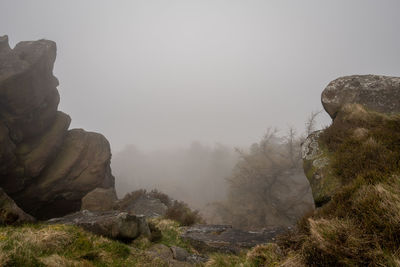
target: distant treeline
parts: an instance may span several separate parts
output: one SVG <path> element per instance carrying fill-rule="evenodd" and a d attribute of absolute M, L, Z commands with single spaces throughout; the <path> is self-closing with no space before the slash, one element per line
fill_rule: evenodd
<path fill-rule="evenodd" d="M 226 198 L 227 188 L 226 180 L 231 174 L 232 170 L 238 159 L 238 155 L 233 148 L 220 144 L 210 147 L 194 141 L 188 148 L 178 149 L 169 149 L 146 152 L 140 150 L 133 145 L 128 145 L 121 151 L 113 154 L 112 165 L 112 169 L 116 179 L 116 187 L 119 197 L 123 197 L 126 193 L 140 189 L 145 189 L 149 190 L 156 189 L 164 192 L 175 199 L 182 200 L 186 202 L 194 208 L 200 209 L 210 202 L 221 201 Z"/>

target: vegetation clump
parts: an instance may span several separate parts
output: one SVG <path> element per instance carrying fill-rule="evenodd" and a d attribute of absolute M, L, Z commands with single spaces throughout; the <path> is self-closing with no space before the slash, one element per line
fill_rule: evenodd
<path fill-rule="evenodd" d="M 321 134 L 319 142 L 327 148 L 331 162 L 332 173 L 341 180 L 342 185 L 329 202 L 316 211 L 313 215 L 301 221 L 295 233 L 291 233 L 280 238 L 280 244 L 286 253 L 295 253 L 304 265 L 313 266 L 400 266 L 400 255 L 398 251 L 400 244 L 400 121 L 400 115 L 387 115 L 367 110 L 362 106 L 354 104 L 348 104 L 341 110 L 331 125 Z"/>
<path fill-rule="evenodd" d="M 146 255 L 133 248 L 125 244 L 102 237 L 94 235 L 74 226 L 58 225 L 25 225 L 16 227 L 14 226 L 0 227 L 0 266 L 133 266 L 139 262 L 144 262 L 147 260 Z"/>
<path fill-rule="evenodd" d="M 155 189 L 149 192 L 143 189 L 140 189 L 127 194 L 125 196 L 118 204 L 118 209 L 123 210 L 127 209 L 131 205 L 137 200 L 141 197 L 146 196 L 152 198 L 157 199 L 167 206 L 167 210 L 164 218 L 176 221 L 182 226 L 189 226 L 198 223 L 204 223 L 204 221 L 200 214 L 198 210 L 193 210 L 184 202 L 171 199 L 168 195 L 159 191 Z"/>
<path fill-rule="evenodd" d="M 330 163 L 331 173 L 340 180 L 341 184 L 328 202 L 314 212 L 299 220 L 296 228 L 292 231 L 278 237 L 278 250 L 268 250 L 267 256 L 257 253 L 264 250 L 258 246 L 254 248 L 246 255 L 254 255 L 249 257 L 218 255 L 209 261 L 222 266 L 380 266 L 400 266 L 400 255 L 399 251 L 400 243 L 400 115 L 389 115 L 367 110 L 363 106 L 355 104 L 348 104 L 342 108 L 331 125 L 322 132 L 319 139 L 320 146 L 326 148 Z"/>

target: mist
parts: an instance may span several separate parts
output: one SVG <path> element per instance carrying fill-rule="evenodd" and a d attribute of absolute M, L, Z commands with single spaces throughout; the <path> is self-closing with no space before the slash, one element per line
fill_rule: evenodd
<path fill-rule="evenodd" d="M 398 48 L 400 44 L 398 12 L 400 5 L 398 1 L 336 1 L 328 4 L 317 1 L 163 1 L 159 0 L 143 1 L 24 1 L 2 0 L 0 4 L 0 33 L 9 35 L 11 46 L 22 40 L 50 39 L 57 42 L 58 50 L 55 73 L 60 81 L 61 109 L 73 117 L 72 126 L 103 133 L 109 140 L 114 151 L 120 151 L 129 143 L 145 150 L 189 146 L 194 140 L 211 146 L 217 142 L 233 146 L 247 146 L 261 137 L 270 124 L 284 130 L 288 124 L 300 130 L 309 111 L 320 109 L 320 93 L 329 81 L 342 75 L 371 73 L 398 76 L 400 68 Z M 321 125 L 327 124 L 330 120 L 323 114 Z"/>
<path fill-rule="evenodd" d="M 56 1 L 50 0 L 26 1 L 1 0 L 0 5 L 0 35 L 8 34 L 11 46 L 22 40 L 50 39 L 56 41 L 58 49 L 54 72 L 61 83 L 58 87 L 61 97 L 60 108 L 73 118 L 71 128 L 80 128 L 101 133 L 109 140 L 113 154 L 111 163 L 119 197 L 138 189 L 158 189 L 177 199 L 185 201 L 195 208 L 201 209 L 211 203 L 222 203 L 229 195 L 229 178 L 240 160 L 234 148 L 247 149 L 260 142 L 269 127 L 278 127 L 280 137 L 289 128 L 301 135 L 309 112 L 321 110 L 320 93 L 331 80 L 344 75 L 372 73 L 400 77 L 399 1 L 343 0 L 328 3 L 316 0 L 302 1 L 255 1 L 217 0 L 191 1 L 182 0 L 110 1 Z M 316 130 L 322 128 L 332 122 L 326 113 L 321 113 L 315 123 Z M 249 153 L 247 157 L 256 158 L 260 155 Z M 278 151 L 283 151 L 284 144 L 280 143 Z M 307 182 L 302 175 L 301 187 Z"/>
<path fill-rule="evenodd" d="M 133 145 L 128 145 L 121 151 L 115 154 L 113 159 L 112 168 L 117 179 L 116 184 L 117 192 L 121 198 L 127 193 L 139 189 L 151 190 L 156 189 L 161 191 L 176 199 L 182 200 L 188 203 L 194 208 L 201 209 L 210 203 L 225 200 L 227 192 L 227 179 L 231 174 L 234 166 L 238 160 L 238 156 L 232 148 L 219 144 L 210 147 L 194 141 L 190 146 L 184 148 L 157 150 L 147 152 L 139 150 Z"/>

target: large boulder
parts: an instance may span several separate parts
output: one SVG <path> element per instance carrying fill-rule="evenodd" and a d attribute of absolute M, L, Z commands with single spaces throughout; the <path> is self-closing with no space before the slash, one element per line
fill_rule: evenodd
<path fill-rule="evenodd" d="M 81 227 L 90 232 L 114 239 L 125 241 L 132 241 L 140 235 L 150 237 L 150 230 L 144 216 L 138 216 L 129 214 L 125 212 L 114 211 L 104 212 L 92 212 L 86 210 L 78 212 L 59 218 L 53 218 L 47 222 L 51 224 L 58 224 L 75 225 Z"/>
<path fill-rule="evenodd" d="M 80 129 L 68 130 L 71 120 L 69 116 L 57 110 L 59 102 L 58 81 L 52 73 L 56 54 L 56 45 L 53 41 L 43 40 L 18 43 L 13 50 L 9 47 L 7 35 L 0 38 L 0 186 L 22 209 L 36 217 L 42 219 L 61 216 L 80 209 L 82 197 L 97 187 L 102 188 L 114 187 L 114 178 L 111 173 L 110 164 L 111 155 L 109 143 L 101 134 L 86 132 Z"/>
<path fill-rule="evenodd" d="M 400 78 L 374 75 L 353 75 L 339 78 L 329 83 L 322 93 L 321 100 L 324 108 L 333 120 L 333 126 L 339 129 L 352 121 L 364 121 L 367 126 L 372 114 L 382 113 L 387 115 L 400 112 Z M 329 151 L 321 138 L 323 131 L 318 131 L 311 133 L 302 145 L 302 154 L 304 171 L 309 181 L 316 206 L 321 206 L 329 201 L 331 198 L 343 184 L 340 178 L 332 172 L 330 155 L 333 151 Z M 367 134 L 368 130 L 362 127 L 355 129 L 353 135 L 356 140 L 363 139 Z"/>
<path fill-rule="evenodd" d="M 16 205 L 14 201 L 5 193 L 3 189 L 0 188 L 0 224 L 3 225 L 9 225 L 25 223 L 30 222 L 34 222 L 35 220 L 33 217 L 26 213 Z"/>
<path fill-rule="evenodd" d="M 81 199 L 89 192 L 98 187 L 107 188 L 114 186 L 114 178 L 111 173 L 110 164 L 111 153 L 109 143 L 101 134 L 86 132 L 80 129 L 75 129 L 68 132 L 63 144 L 60 150 L 52 163 L 45 168 L 39 176 L 35 178 L 35 182 L 24 190 L 14 195 L 14 198 L 24 210 L 29 211 L 40 218 L 50 218 L 64 215 L 80 209 L 81 205 Z"/>
<path fill-rule="evenodd" d="M 117 197 L 116 192 L 114 187 L 111 187 L 106 189 L 104 188 L 97 188 L 93 190 L 83 197 L 82 200 L 81 210 L 98 211 L 108 211 L 113 210 L 114 207 L 117 200 Z"/>
<path fill-rule="evenodd" d="M 323 92 L 321 98 L 322 103 L 324 108 L 330 116 L 334 119 L 339 110 L 346 104 L 351 103 L 364 105 L 368 109 L 384 113 L 400 113 L 400 77 L 393 77 L 373 75 L 353 75 L 339 78 L 329 83 Z"/>

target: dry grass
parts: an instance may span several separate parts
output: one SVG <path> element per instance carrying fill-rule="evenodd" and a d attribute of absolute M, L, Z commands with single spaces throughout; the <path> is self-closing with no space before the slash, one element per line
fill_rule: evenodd
<path fill-rule="evenodd" d="M 347 105 L 344 109 L 339 113 L 330 127 L 325 130 L 321 137 L 320 141 L 328 148 L 334 174 L 341 179 L 343 186 L 333 197 L 331 201 L 316 211 L 312 216 L 301 221 L 297 230 L 281 239 L 279 243 L 287 257 L 282 263 L 288 264 L 290 258 L 307 266 L 399 266 L 400 226 L 400 115 L 385 115 L 368 111 L 359 105 Z"/>
<path fill-rule="evenodd" d="M 88 233 L 77 227 L 61 225 L 27 225 L 16 227 L 0 227 L 0 266 L 134 266 L 139 263 L 149 261 L 143 251 L 138 250 L 121 243 L 114 241 Z"/>

